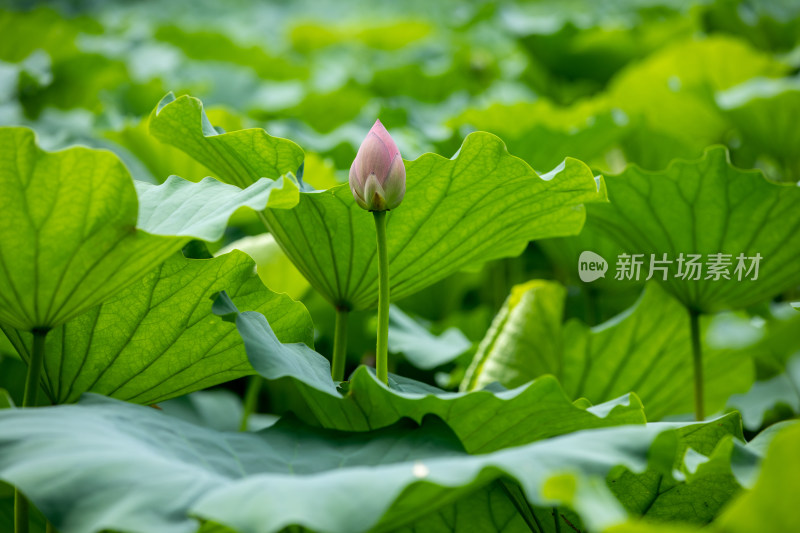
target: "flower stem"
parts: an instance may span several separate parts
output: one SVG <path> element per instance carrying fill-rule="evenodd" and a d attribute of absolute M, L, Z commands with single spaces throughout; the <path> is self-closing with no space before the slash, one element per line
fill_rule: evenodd
<path fill-rule="evenodd" d="M 384 383 L 388 383 L 388 333 L 390 297 L 389 290 L 389 274 L 388 255 L 386 239 L 386 211 L 373 211 L 375 221 L 378 252 L 378 273 L 379 277 L 378 284 L 379 293 L 378 308 L 378 321 L 376 355 L 376 372 L 379 379 Z"/>
<path fill-rule="evenodd" d="M 29 359 L 25 386 L 22 407 L 32 407 L 36 405 L 41 373 L 45 352 L 45 342 L 48 329 L 43 329 L 37 328 L 33 330 L 33 349 Z M 15 533 L 28 533 L 29 529 L 29 503 L 25 497 L 19 489 L 15 489 Z"/>
<path fill-rule="evenodd" d="M 695 416 L 696 420 L 700 421 L 704 420 L 704 406 L 703 373 L 702 348 L 699 320 L 700 313 L 690 308 L 689 312 L 691 336 L 694 374 L 694 386 Z"/>
<path fill-rule="evenodd" d="M 345 371 L 347 348 L 347 327 L 348 309 L 341 307 L 337 307 L 336 312 L 335 330 L 334 345 L 332 367 L 332 379 L 335 381 L 343 381 Z"/>
<path fill-rule="evenodd" d="M 239 431 L 246 431 L 248 427 L 248 421 L 251 414 L 256 411 L 260 392 L 263 382 L 262 376 L 258 375 L 252 375 L 249 379 L 245 393 L 244 408 L 240 424 Z"/>

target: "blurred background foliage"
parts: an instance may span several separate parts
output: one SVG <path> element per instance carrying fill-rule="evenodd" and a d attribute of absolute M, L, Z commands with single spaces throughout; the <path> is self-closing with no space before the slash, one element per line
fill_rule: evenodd
<path fill-rule="evenodd" d="M 450 157 L 470 131 L 485 130 L 501 136 L 511 152 L 543 174 L 569 156 L 583 160 L 597 173 L 615 173 L 632 163 L 657 171 L 675 158 L 699 158 L 708 145 L 725 144 L 736 166 L 762 169 L 770 180 L 792 182 L 800 180 L 800 45 L 800 2 L 793 0 L 652 0 L 500 2 L 486 0 L 462 3 L 413 0 L 388 4 L 358 0 L 229 1 L 124 1 L 5 2 L 0 17 L 0 125 L 25 125 L 35 129 L 42 147 L 52 150 L 78 143 L 110 149 L 121 156 L 136 179 L 162 183 L 171 173 L 196 181 L 212 172 L 148 134 L 147 121 L 157 102 L 168 91 L 202 98 L 212 124 L 225 130 L 257 127 L 298 142 L 306 152 L 303 179 L 320 190 L 343 181 L 362 138 L 377 116 L 390 129 L 406 160 L 432 150 Z M 493 262 L 479 272 L 462 272 L 396 304 L 409 316 L 395 313 L 394 328 L 418 339 L 421 346 L 394 345 L 396 372 L 451 388 L 458 387 L 480 342 L 514 286 L 536 278 L 555 280 L 566 286 L 562 316 L 595 327 L 635 304 L 643 285 L 601 282 L 588 286 L 576 281 L 576 254 L 590 246 L 608 257 L 618 255 L 615 247 L 589 225 L 576 237 L 533 243 L 520 257 Z M 784 303 L 716 317 L 708 327 L 723 348 L 753 354 L 746 364 L 752 369 L 740 392 L 745 393 L 753 378 L 789 380 L 783 400 L 766 399 L 748 430 L 800 410 L 800 396 L 785 365 L 797 347 L 798 314 L 787 313 Z M 239 247 L 255 257 L 266 285 L 304 301 L 315 319 L 318 351 L 330 354 L 334 319 L 329 307 L 297 273 L 252 213 L 240 212 L 220 243 L 185 251 L 195 257 Z M 370 312 L 355 313 L 349 324 L 350 365 L 371 360 L 374 343 Z M 461 350 L 433 369 L 414 363 L 417 352 L 452 328 L 462 331 Z M 16 376 L 21 365 L 0 339 L 2 375 Z M 769 386 L 747 394 L 769 394 Z"/>

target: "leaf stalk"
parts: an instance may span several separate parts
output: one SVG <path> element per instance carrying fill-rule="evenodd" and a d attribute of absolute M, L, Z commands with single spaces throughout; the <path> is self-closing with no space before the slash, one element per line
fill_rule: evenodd
<path fill-rule="evenodd" d="M 376 229 L 378 254 L 378 320 L 376 354 L 376 372 L 378 377 L 384 384 L 388 384 L 388 334 L 390 295 L 389 286 L 389 275 L 388 254 L 386 238 L 386 211 L 373 211 Z"/>
<path fill-rule="evenodd" d="M 700 314 L 697 310 L 689 309 L 693 364 L 694 386 L 695 417 L 698 422 L 704 420 L 704 398 L 703 375 L 702 346 L 699 320 Z"/>
<path fill-rule="evenodd" d="M 33 349 L 28 364 L 22 407 L 32 407 L 36 405 L 41 376 L 42 369 L 45 353 L 45 344 L 46 336 L 49 330 L 45 328 L 36 328 L 32 331 L 33 335 Z M 29 503 L 22 492 L 17 488 L 15 488 L 15 497 L 14 501 L 15 517 L 15 533 L 29 533 Z"/>
<path fill-rule="evenodd" d="M 256 412 L 260 393 L 264 379 L 259 375 L 254 375 L 249 378 L 245 394 L 244 407 L 240 424 L 239 431 L 247 431 L 249 418 L 252 413 Z"/>
<path fill-rule="evenodd" d="M 332 379 L 335 381 L 343 381 L 345 371 L 347 348 L 347 321 L 349 311 L 342 307 L 337 307 L 336 311 L 335 330 L 332 366 Z"/>

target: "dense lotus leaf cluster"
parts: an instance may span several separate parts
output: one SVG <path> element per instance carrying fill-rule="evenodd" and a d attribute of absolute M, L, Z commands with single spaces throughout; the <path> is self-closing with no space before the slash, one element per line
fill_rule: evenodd
<path fill-rule="evenodd" d="M 799 4 L 789 1 L 469 2 L 458 6 L 413 0 L 388 6 L 362 0 L 226 3 L 149 1 L 0 7 L 0 482 L 0 532 L 15 531 L 15 501 L 30 501 L 30 531 L 179 533 L 334 532 L 742 532 L 800 530 L 794 499 L 800 491 L 800 306 L 800 157 Z M 375 230 L 351 177 L 367 179 L 358 150 L 377 117 L 392 132 L 385 176 L 404 168 L 405 191 L 385 214 L 391 298 L 388 383 L 375 374 L 374 314 L 380 292 Z M 346 357 L 344 380 L 331 377 L 335 344 Z"/>

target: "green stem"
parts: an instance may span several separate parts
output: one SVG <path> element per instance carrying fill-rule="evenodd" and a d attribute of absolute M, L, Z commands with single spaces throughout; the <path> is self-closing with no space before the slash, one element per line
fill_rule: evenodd
<path fill-rule="evenodd" d="M 33 350 L 28 362 L 28 367 L 23 399 L 22 407 L 32 407 L 36 405 L 39 386 L 45 351 L 45 342 L 48 329 L 41 329 L 37 328 L 33 330 Z M 25 497 L 19 489 L 15 489 L 15 533 L 28 533 L 29 529 L 29 503 Z"/>
<path fill-rule="evenodd" d="M 693 361 L 694 379 L 695 418 L 699 421 L 704 420 L 703 373 L 702 348 L 699 319 L 700 315 L 698 311 L 690 309 L 689 311 Z"/>
<path fill-rule="evenodd" d="M 46 527 L 46 533 L 57 533 L 57 531 L 53 525 L 48 521 L 47 520 Z"/>
<path fill-rule="evenodd" d="M 14 502 L 15 506 L 15 533 L 28 533 L 29 529 L 28 517 L 29 515 L 29 503 L 22 493 L 17 489 L 15 489 L 15 498 Z"/>
<path fill-rule="evenodd" d="M 344 381 L 347 350 L 347 320 L 349 311 L 341 307 L 337 307 L 336 312 L 335 330 L 334 345 L 332 367 L 332 379 L 335 381 Z"/>
<path fill-rule="evenodd" d="M 379 279 L 378 321 L 376 355 L 376 372 L 379 379 L 384 383 L 388 383 L 388 331 L 390 298 L 389 289 L 389 274 L 388 255 L 386 239 L 386 211 L 373 211 L 376 229 L 378 254 L 378 271 Z"/>
<path fill-rule="evenodd" d="M 239 429 L 241 431 L 246 431 L 248 426 L 248 421 L 251 414 L 256 411 L 260 392 L 263 382 L 263 378 L 259 375 L 252 375 L 249 379 L 245 394 L 244 409 Z"/>

